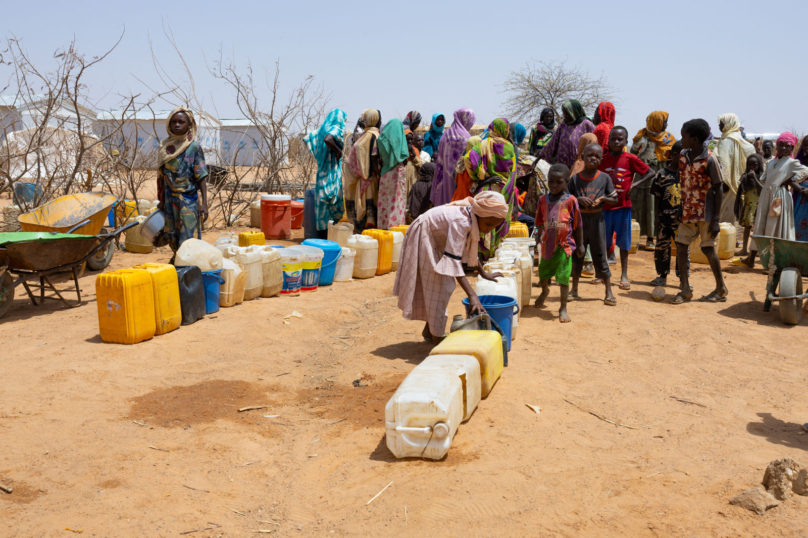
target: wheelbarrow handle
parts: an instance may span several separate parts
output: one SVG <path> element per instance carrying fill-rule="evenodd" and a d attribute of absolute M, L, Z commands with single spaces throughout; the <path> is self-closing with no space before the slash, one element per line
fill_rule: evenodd
<path fill-rule="evenodd" d="M 85 220 L 77 224 L 68 230 L 66 233 L 69 234 L 73 233 L 76 230 L 90 223 L 91 222 L 90 218 Z M 49 232 L 53 235 L 55 235 L 59 232 Z"/>
<path fill-rule="evenodd" d="M 114 237 L 119 235 L 125 231 L 141 224 L 140 222 L 135 221 L 129 223 L 125 225 L 120 228 L 106 234 L 99 234 L 97 237 L 101 238 Z"/>

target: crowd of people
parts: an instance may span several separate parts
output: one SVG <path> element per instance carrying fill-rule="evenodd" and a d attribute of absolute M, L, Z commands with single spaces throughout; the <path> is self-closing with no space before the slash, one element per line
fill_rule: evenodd
<path fill-rule="evenodd" d="M 801 143 L 793 133 L 784 133 L 775 141 L 747 141 L 736 113 L 718 116 L 719 135 L 714 137 L 707 121 L 698 118 L 683 123 L 680 140 L 667 130 L 669 113 L 657 110 L 648 115 L 645 126 L 632 139 L 626 127 L 616 124 L 616 108 L 611 102 L 600 103 L 590 118 L 577 99 L 563 102 L 559 123 L 554 108 L 545 108 L 531 128 L 496 117 L 478 137 L 470 134 L 477 117 L 469 107 L 456 110 L 447 129 L 445 115 L 436 112 L 425 135 L 418 132 L 423 116 L 416 111 L 384 123 L 378 109 L 365 110 L 352 131 L 345 131 L 346 114 L 338 109 L 331 112 L 320 130 L 310 135 L 309 147 L 328 148 L 315 154 L 318 164 L 317 185 L 318 229 L 326 230 L 328 221 L 341 219 L 343 210 L 358 234 L 368 228 L 386 229 L 410 223 L 394 288 L 405 318 L 425 321 L 424 337 L 440 340 L 447 322 L 446 306 L 457 282 L 467 292 L 473 313 L 483 308 L 466 279 L 466 271 L 476 269 L 481 278 L 497 279 L 482 268 L 508 233 L 513 221 L 528 223 L 540 244 L 539 278 L 542 289 L 535 306 L 543 306 L 554 278 L 561 290 L 560 321 L 568 322 L 567 299 L 577 297 L 579 277 L 590 274 L 605 285 L 604 305 L 615 306 L 610 265 L 620 259 L 619 289 L 631 289 L 628 261 L 632 244 L 632 219 L 639 224 L 644 249 L 654 251 L 657 286 L 665 286 L 670 272 L 672 243 L 678 244 L 674 270 L 681 283 L 672 304 L 682 304 L 694 298 L 689 281 L 689 246 L 697 241 L 715 277 L 715 288 L 698 300 L 723 303 L 728 295 L 715 245 L 722 221 L 744 227 L 743 257 L 732 260 L 732 264 L 754 267 L 757 246 L 748 243 L 751 233 L 808 242 L 808 136 Z M 527 183 L 517 181 L 524 160 L 528 162 Z M 550 165 L 547 174 L 534 173 L 541 160 Z"/>

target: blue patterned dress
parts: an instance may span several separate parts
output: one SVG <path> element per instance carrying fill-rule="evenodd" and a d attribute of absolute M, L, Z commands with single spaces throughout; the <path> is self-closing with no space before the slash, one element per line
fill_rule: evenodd
<path fill-rule="evenodd" d="M 161 165 L 159 169 L 159 174 L 163 184 L 164 194 L 165 225 L 164 230 L 169 237 L 169 245 L 175 253 L 185 240 L 195 237 L 201 239 L 201 226 L 199 220 L 199 184 L 208 174 L 203 151 L 196 142 L 192 142 L 183 153 Z"/>

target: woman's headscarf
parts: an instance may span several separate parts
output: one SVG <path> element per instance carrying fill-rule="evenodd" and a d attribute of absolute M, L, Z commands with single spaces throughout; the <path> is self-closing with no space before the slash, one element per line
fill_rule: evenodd
<path fill-rule="evenodd" d="M 422 119 L 422 115 L 417 111 L 411 111 L 404 117 L 403 124 L 406 128 L 410 128 L 414 124 L 419 124 Z"/>
<path fill-rule="evenodd" d="M 490 177 L 497 176 L 502 177 L 507 185 L 515 165 L 515 156 L 513 144 L 508 140 L 509 130 L 509 124 L 507 119 L 497 118 L 488 127 L 488 137 L 475 146 L 468 155 L 466 161 L 466 168 L 473 180 L 483 180 Z"/>
<path fill-rule="evenodd" d="M 594 133 L 585 133 L 579 140 L 577 157 L 570 170 L 570 177 L 584 170 L 584 165 L 583 156 L 585 148 L 590 144 L 599 144 L 599 140 Z"/>
<path fill-rule="evenodd" d="M 169 136 L 161 141 L 158 153 L 158 167 L 163 165 L 168 161 L 182 154 L 194 140 L 197 134 L 197 128 L 193 112 L 184 106 L 179 106 L 170 112 L 166 120 L 166 130 Z M 182 136 L 175 135 L 171 130 L 170 123 L 172 118 L 179 112 L 184 112 L 189 121 L 189 128 L 186 134 Z"/>
<path fill-rule="evenodd" d="M 375 109 L 367 109 L 364 113 L 365 127 L 365 131 L 355 143 L 356 152 L 356 156 L 364 181 L 370 178 L 370 160 L 372 149 L 371 142 L 374 136 L 379 137 L 379 126 L 381 122 L 381 116 L 379 111 Z"/>
<path fill-rule="evenodd" d="M 454 120 L 451 126 L 444 132 L 439 144 L 437 153 L 435 179 L 431 195 L 431 201 L 435 207 L 446 204 L 452 199 L 455 189 L 454 177 L 456 164 L 463 154 L 467 140 L 471 136 L 469 132 L 477 117 L 471 108 L 462 108 L 454 112 Z"/>
<path fill-rule="evenodd" d="M 583 107 L 579 101 L 575 99 L 566 100 L 562 105 L 562 110 L 568 114 L 572 118 L 572 122 L 568 125 L 577 125 L 587 118 Z"/>
<path fill-rule="evenodd" d="M 383 176 L 401 163 L 405 161 L 409 158 L 409 151 L 402 121 L 395 118 L 386 124 L 384 132 L 379 136 L 378 140 L 379 154 L 382 161 L 381 174 Z"/>
<path fill-rule="evenodd" d="M 675 137 L 669 132 L 663 129 L 669 115 L 666 111 L 655 111 L 648 115 L 646 119 L 646 128 L 640 130 L 635 136 L 633 140 L 634 143 L 638 142 L 644 135 L 655 144 L 655 153 L 658 161 L 665 161 L 667 153 L 676 141 Z"/>
<path fill-rule="evenodd" d="M 471 136 L 466 142 L 466 146 L 465 150 L 463 154 L 464 156 L 468 154 L 474 146 L 481 142 L 482 138 L 479 136 Z M 456 166 L 456 174 L 462 173 L 465 169 L 465 162 L 463 158 L 460 158 Z"/>
<path fill-rule="evenodd" d="M 754 146 L 743 138 L 740 129 L 740 121 L 737 115 L 733 113 L 722 114 L 718 118 L 718 123 L 724 125 L 718 146 L 717 145 L 715 153 L 721 164 L 724 177 L 733 193 L 737 192 L 740 176 L 745 173 L 746 167 L 747 156 L 754 152 Z M 733 142 L 733 150 L 730 155 L 724 155 L 722 151 L 721 141 L 730 140 Z"/>
<path fill-rule="evenodd" d="M 340 142 L 344 143 L 344 133 L 347 114 L 340 109 L 334 109 L 327 116 L 317 131 L 310 132 L 304 137 L 304 141 L 317 162 L 316 191 L 317 206 L 316 211 L 317 230 L 327 230 L 328 220 L 337 221 L 342 215 L 344 211 L 342 192 L 342 170 L 340 163 L 342 155 L 338 156 L 333 154 L 325 142 L 326 137 L 330 135 Z"/>
<path fill-rule="evenodd" d="M 525 127 L 520 123 L 515 123 L 513 133 L 515 145 L 521 145 L 525 137 L 527 132 Z"/>
<path fill-rule="evenodd" d="M 317 131 L 310 131 L 304 138 L 305 142 L 318 164 L 318 167 L 325 167 L 327 158 L 332 155 L 331 151 L 325 143 L 325 139 L 329 134 L 339 141 L 343 141 L 344 132 L 347 115 L 345 112 L 338 108 L 331 111 Z"/>
<path fill-rule="evenodd" d="M 550 107 L 545 107 L 539 115 L 540 121 L 531 127 L 529 142 L 529 150 L 530 154 L 535 156 L 540 148 L 539 144 L 546 136 L 554 131 L 556 126 L 555 115 L 555 111 Z M 553 118 L 552 122 L 542 123 L 541 119 L 549 112 L 553 114 Z"/>
<path fill-rule="evenodd" d="M 595 128 L 594 132 L 598 142 L 605 151 L 608 151 L 608 142 L 610 133 L 615 124 L 616 110 L 614 106 L 611 102 L 601 102 L 598 106 L 597 111 L 601 121 Z"/>
<path fill-rule="evenodd" d="M 808 137 L 808 136 L 802 138 L 800 141 L 798 146 L 796 146 L 796 151 L 793 157 L 798 160 L 802 165 L 808 166 L 808 154 L 804 153 L 803 146 Z"/>
<path fill-rule="evenodd" d="M 438 149 L 440 140 L 443 134 L 445 128 L 445 124 L 438 128 L 435 121 L 440 117 L 445 117 L 443 113 L 438 112 L 432 115 L 432 120 L 429 131 L 424 135 L 424 151 L 432 157 Z"/>
<path fill-rule="evenodd" d="M 798 141 L 797 136 L 790 132 L 783 132 L 778 138 L 776 142 L 784 142 L 788 145 L 792 146 L 792 147 L 797 145 Z"/>
<path fill-rule="evenodd" d="M 500 193 L 493 191 L 485 191 L 478 194 L 473 198 L 469 197 L 463 200 L 450 203 L 450 206 L 471 207 L 471 216 L 472 220 L 471 231 L 465 244 L 462 262 L 471 267 L 477 266 L 478 261 L 478 246 L 480 239 L 480 233 L 477 218 L 481 218 L 494 217 L 502 219 L 508 218 L 509 210 L 509 206 L 506 202 L 504 196 Z"/>

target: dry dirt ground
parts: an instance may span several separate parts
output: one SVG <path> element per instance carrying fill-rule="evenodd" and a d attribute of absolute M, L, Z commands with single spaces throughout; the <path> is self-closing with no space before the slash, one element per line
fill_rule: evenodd
<path fill-rule="evenodd" d="M 431 349 L 421 339 L 422 323 L 403 320 L 391 293 L 395 274 L 331 286 L 296 298 L 259 299 L 220 312 L 174 332 L 134 346 L 108 345 L 99 339 L 93 273 L 80 280 L 87 303 L 73 310 L 54 305 L 36 308 L 19 294 L 10 313 L 0 323 L 0 483 L 13 488 L 13 495 L 0 494 L 0 536 L 26 537 L 81 536 L 113 537 L 190 535 L 194 538 L 258 536 L 260 530 L 279 536 L 651 536 L 806 536 L 808 499 L 796 496 L 761 517 L 727 503 L 732 496 L 759 485 L 769 461 L 788 456 L 808 464 L 808 435 L 800 428 L 808 419 L 806 325 L 784 327 L 777 312 L 762 313 L 765 276 L 759 270 L 725 274 L 730 292 L 728 303 L 673 306 L 650 300 L 653 263 L 649 252 L 631 257 L 632 291 L 617 291 L 618 307 L 603 306 L 601 286 L 581 284 L 582 300 L 570 304 L 571 325 L 557 322 L 558 288 L 553 287 L 548 309 L 526 309 L 505 373 L 468 422 L 461 426 L 445 461 L 395 460 L 384 445 L 384 406 L 401 380 Z M 116 252 L 111 268 L 122 268 L 144 261 L 168 261 L 168 251 L 144 255 Z M 711 277 L 705 266 L 696 266 L 693 282 L 698 296 L 709 291 Z M 461 313 L 459 289 L 450 306 L 450 314 Z M 285 325 L 281 319 L 296 310 L 304 316 Z M 367 502 L 392 481 L 392 485 L 369 506 Z M 267 406 L 239 414 L 240 406 Z M 542 407 L 538 416 L 524 404 Z"/>

